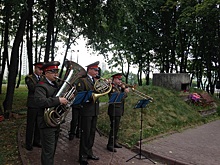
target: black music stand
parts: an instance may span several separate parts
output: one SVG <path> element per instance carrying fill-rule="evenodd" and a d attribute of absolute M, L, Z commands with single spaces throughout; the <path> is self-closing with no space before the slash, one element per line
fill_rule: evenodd
<path fill-rule="evenodd" d="M 91 90 L 89 91 L 84 91 L 78 92 L 73 102 L 74 105 L 76 105 L 84 103 L 88 101 L 92 96 L 93 91 Z M 96 131 L 100 134 L 98 135 L 102 136 L 102 134 L 96 127 Z"/>
<path fill-rule="evenodd" d="M 80 91 L 82 92 L 77 92 L 77 93 L 73 101 L 72 105 L 78 105 L 84 103 L 89 96 L 90 94 L 91 96 L 91 92 L 89 91 Z M 80 120 L 80 116 L 78 118 L 78 123 L 77 128 L 78 126 L 77 130 L 78 128 L 78 132 L 81 132 L 80 127 L 81 121 Z M 77 114 L 79 115 L 81 114 Z M 73 111 L 72 112 L 73 114 Z"/>
<path fill-rule="evenodd" d="M 91 91 L 87 91 L 77 92 L 77 95 L 76 95 L 74 100 L 73 103 L 75 105 L 81 104 L 87 101 L 92 95 L 92 92 L 94 91 L 89 90 Z"/>
<path fill-rule="evenodd" d="M 111 104 L 117 103 L 121 103 L 122 99 L 124 96 L 124 92 L 120 93 L 115 93 L 117 92 L 113 93 L 112 93 L 108 103 Z"/>
<path fill-rule="evenodd" d="M 155 162 L 151 159 L 147 157 L 144 155 L 142 155 L 142 148 L 141 150 L 142 144 L 142 126 L 143 118 L 142 116 L 143 108 L 145 108 L 148 103 L 151 102 L 151 99 L 142 99 L 141 101 L 140 99 L 134 107 L 134 109 L 141 108 L 140 117 L 141 124 L 140 129 L 140 137 L 139 141 L 140 139 L 139 148 L 139 153 L 135 155 L 126 161 L 127 162 L 134 158 L 141 159 L 147 159 L 151 161 L 152 163 L 156 164 L 156 162 Z M 140 157 L 137 157 L 138 156 Z"/>
<path fill-rule="evenodd" d="M 108 103 L 111 104 L 113 104 L 113 149 L 114 151 L 115 136 L 114 132 L 115 126 L 115 103 L 121 103 L 123 98 L 124 98 L 124 92 L 120 93 L 115 93 L 117 92 L 111 94 L 111 95 Z"/>

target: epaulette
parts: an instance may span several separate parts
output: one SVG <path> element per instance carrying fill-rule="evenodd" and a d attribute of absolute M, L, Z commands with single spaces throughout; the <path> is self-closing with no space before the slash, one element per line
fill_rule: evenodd
<path fill-rule="evenodd" d="M 28 80 L 27 78 L 28 78 L 36 85 L 37 84 L 36 79 L 35 81 L 32 74 L 28 75 L 27 75 L 25 79 Z"/>
<path fill-rule="evenodd" d="M 81 79 L 83 80 L 83 81 L 87 91 L 89 90 L 89 88 L 87 82 L 87 78 L 86 77 Z"/>
<path fill-rule="evenodd" d="M 27 78 L 33 78 L 33 76 L 34 75 L 30 74 L 25 77 Z"/>

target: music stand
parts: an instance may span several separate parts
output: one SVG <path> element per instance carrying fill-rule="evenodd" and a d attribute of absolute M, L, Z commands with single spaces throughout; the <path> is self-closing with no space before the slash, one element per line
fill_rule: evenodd
<path fill-rule="evenodd" d="M 90 91 L 83 91 L 81 92 L 77 92 L 77 94 L 74 99 L 73 104 L 76 105 L 81 104 L 87 101 L 90 95 L 91 98 L 92 92 Z"/>
<path fill-rule="evenodd" d="M 82 92 L 77 92 L 77 93 L 72 103 L 72 105 L 78 105 L 83 103 L 87 101 L 90 96 L 91 98 L 92 92 L 93 91 L 80 91 Z M 80 130 L 80 123 L 81 125 L 80 120 L 78 117 L 78 127 L 77 125 L 78 132 L 82 132 Z M 73 114 L 73 111 L 72 112 Z"/>
<path fill-rule="evenodd" d="M 140 140 L 139 147 L 139 153 L 130 158 L 125 162 L 127 162 L 134 158 L 138 158 L 136 157 L 139 156 L 138 159 L 147 159 L 151 161 L 152 163 L 156 164 L 156 162 L 155 162 L 149 158 L 144 155 L 142 155 L 142 148 L 141 150 L 142 144 L 142 126 L 143 118 L 142 116 L 143 108 L 145 108 L 148 103 L 151 102 L 151 99 L 142 99 L 141 101 L 140 99 L 134 107 L 134 109 L 141 108 L 140 116 L 141 120 L 140 118 L 141 123 L 140 130 L 140 137 L 139 142 Z"/>
<path fill-rule="evenodd" d="M 113 131 L 112 129 L 113 133 L 113 151 L 115 147 L 114 148 L 115 138 L 115 133 L 114 135 L 115 129 L 115 103 L 121 103 L 123 98 L 124 98 L 124 92 L 120 93 L 114 92 L 116 93 L 112 93 L 111 95 L 108 103 L 111 104 L 113 104 Z"/>
<path fill-rule="evenodd" d="M 92 96 L 93 91 L 91 90 L 89 91 L 84 91 L 78 92 L 74 100 L 73 104 L 75 105 L 84 103 L 88 101 Z M 96 127 L 96 131 L 100 134 L 98 135 L 102 136 L 102 134 Z"/>

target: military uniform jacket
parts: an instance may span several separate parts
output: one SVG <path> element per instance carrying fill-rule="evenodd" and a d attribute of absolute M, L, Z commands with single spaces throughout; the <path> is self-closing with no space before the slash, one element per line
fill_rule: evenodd
<path fill-rule="evenodd" d="M 25 82 L 27 86 L 28 90 L 27 105 L 27 107 L 34 108 L 38 108 L 38 105 L 39 104 L 35 103 L 34 99 L 34 95 L 35 87 L 39 81 L 34 73 L 33 74 L 27 75 L 25 78 Z"/>
<path fill-rule="evenodd" d="M 94 102 L 92 98 L 92 96 L 90 99 L 85 102 L 81 104 L 80 115 L 83 116 L 98 116 L 99 112 L 99 103 L 98 98 L 94 104 Z M 94 90 L 94 84 L 91 80 L 89 76 L 88 76 L 84 78 L 80 78 L 76 84 L 76 86 L 77 92 Z"/>
<path fill-rule="evenodd" d="M 51 85 L 46 79 L 42 81 L 41 81 L 36 85 L 35 92 L 35 101 L 40 109 L 38 115 L 38 120 L 40 128 L 44 128 L 49 126 L 46 125 L 46 122 L 44 120 L 44 113 L 45 109 L 53 107 L 58 107 L 56 106 L 60 105 L 59 97 L 57 97 L 55 96 L 58 91 L 58 84 L 55 82 L 54 81 L 55 85 Z"/>
<path fill-rule="evenodd" d="M 122 102 L 120 103 L 115 103 L 109 104 L 108 109 L 108 115 L 111 116 L 123 116 L 124 110 L 124 98 L 126 98 L 127 97 L 127 93 L 125 93 L 123 88 L 122 88 L 118 86 L 113 83 L 112 85 L 112 89 L 110 93 L 107 95 L 109 95 L 109 99 L 113 93 L 117 93 L 119 94 L 123 92 L 124 92 L 124 97 L 122 100 Z"/>

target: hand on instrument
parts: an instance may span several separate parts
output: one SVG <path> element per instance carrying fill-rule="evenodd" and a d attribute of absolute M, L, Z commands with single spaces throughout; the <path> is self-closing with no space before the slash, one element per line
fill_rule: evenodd
<path fill-rule="evenodd" d="M 68 101 L 67 99 L 63 97 L 59 97 L 59 100 L 61 104 L 65 105 L 69 102 Z"/>
<path fill-rule="evenodd" d="M 125 88 L 124 91 L 124 92 L 128 93 L 129 92 L 129 88 Z"/>

